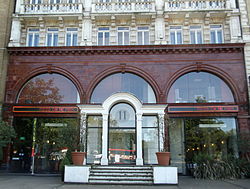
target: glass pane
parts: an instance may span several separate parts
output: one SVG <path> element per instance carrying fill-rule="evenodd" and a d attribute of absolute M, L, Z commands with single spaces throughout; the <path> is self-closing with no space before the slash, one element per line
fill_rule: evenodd
<path fill-rule="evenodd" d="M 37 123 L 35 130 L 36 131 L 35 142 L 35 173 L 59 173 L 60 169 L 60 163 L 65 156 L 68 149 L 72 149 L 72 145 L 75 141 L 75 137 L 72 137 L 79 124 L 77 119 L 63 118 L 38 118 Z"/>
<path fill-rule="evenodd" d="M 112 164 L 135 164 L 136 156 L 136 146 L 135 129 L 110 129 L 109 132 L 109 163 Z"/>
<path fill-rule="evenodd" d="M 175 44 L 175 32 L 171 32 L 170 35 L 170 42 L 171 44 Z"/>
<path fill-rule="evenodd" d="M 109 32 L 105 32 L 105 45 L 109 45 Z"/>
<path fill-rule="evenodd" d="M 54 34 L 54 37 L 53 46 L 58 46 L 58 34 Z"/>
<path fill-rule="evenodd" d="M 145 32 L 144 33 L 144 45 L 148 45 L 149 43 L 149 32 L 147 31 Z"/>
<path fill-rule="evenodd" d="M 39 34 L 35 34 L 34 45 L 35 46 L 39 46 Z"/>
<path fill-rule="evenodd" d="M 103 45 L 103 34 L 104 33 L 100 32 L 98 34 L 98 45 Z"/>
<path fill-rule="evenodd" d="M 181 31 L 177 31 L 177 44 L 181 44 L 182 42 L 182 32 Z"/>
<path fill-rule="evenodd" d="M 197 33 L 197 42 L 198 44 L 202 44 L 202 33 L 203 32 L 199 31 Z"/>
<path fill-rule="evenodd" d="M 73 34 L 73 44 L 71 45 L 76 46 L 77 46 L 77 34 L 75 34 L 77 33 Z"/>
<path fill-rule="evenodd" d="M 144 163 L 147 164 L 157 164 L 156 152 L 158 152 L 159 151 L 158 146 L 158 128 L 143 128 L 142 131 L 142 139 L 143 155 Z"/>
<path fill-rule="evenodd" d="M 123 33 L 122 32 L 118 32 L 118 45 L 123 45 Z"/>
<path fill-rule="evenodd" d="M 217 31 L 217 33 L 218 43 L 222 43 L 222 31 Z"/>
<path fill-rule="evenodd" d="M 58 74 L 42 74 L 33 78 L 26 83 L 19 94 L 17 101 L 19 103 L 43 103 L 47 104 L 54 103 L 79 103 L 79 95 L 77 90 L 75 86 L 70 80 L 63 76 Z"/>
<path fill-rule="evenodd" d="M 180 77 L 172 86 L 169 92 L 167 101 L 169 102 L 178 103 L 184 103 L 188 102 L 191 103 L 198 102 L 196 103 L 215 102 L 234 102 L 233 94 L 232 93 L 230 89 L 225 82 L 221 80 L 221 79 L 214 75 L 209 73 L 203 72 L 195 73 L 197 72 L 191 72 Z"/>
<path fill-rule="evenodd" d="M 102 127 L 102 116 L 88 116 L 87 123 L 89 128 L 90 127 Z"/>
<path fill-rule="evenodd" d="M 195 36 L 195 32 L 193 31 L 190 32 L 191 43 L 194 44 L 196 43 Z"/>
<path fill-rule="evenodd" d="M 66 35 L 66 46 L 71 46 L 71 35 L 72 34 L 68 33 Z"/>
<path fill-rule="evenodd" d="M 142 32 L 138 32 L 138 45 L 143 45 L 142 38 Z"/>
<path fill-rule="evenodd" d="M 216 43 L 216 40 L 215 31 L 211 31 L 210 34 L 211 39 L 211 43 Z"/>
<path fill-rule="evenodd" d="M 143 116 L 142 119 L 142 127 L 158 127 L 158 120 L 157 116 Z"/>
<path fill-rule="evenodd" d="M 145 103 L 154 103 L 156 102 L 156 98 L 154 92 L 152 88 L 145 80 L 138 76 L 130 73 L 126 73 L 122 74 L 123 73 L 118 73 L 109 76 L 103 79 L 95 88 L 92 94 L 91 99 L 91 103 L 101 103 L 111 95 L 117 92 L 126 92 L 134 94 L 138 99 Z"/>
<path fill-rule="evenodd" d="M 102 128 L 88 128 L 87 137 L 87 163 L 94 164 L 100 164 L 102 155 Z"/>
<path fill-rule="evenodd" d="M 110 127 L 135 127 L 135 112 L 133 108 L 129 105 L 124 103 L 120 103 L 120 104 L 115 105 L 112 109 L 110 113 L 109 124 L 110 122 Z"/>
<path fill-rule="evenodd" d="M 50 34 L 47 34 L 47 46 L 52 46 L 52 34 L 48 33 Z"/>
<path fill-rule="evenodd" d="M 33 34 L 29 34 L 28 37 L 28 46 L 33 46 Z"/>
<path fill-rule="evenodd" d="M 238 157 L 237 141 L 236 132 L 236 126 L 234 118 L 198 118 L 194 119 L 185 119 L 185 126 L 186 134 L 185 132 L 186 156 L 186 162 L 188 167 L 192 167 L 195 162 L 195 156 L 203 154 L 210 156 L 214 159 L 220 160 L 231 156 Z"/>
<path fill-rule="evenodd" d="M 129 45 L 129 32 L 124 32 L 124 45 Z"/>

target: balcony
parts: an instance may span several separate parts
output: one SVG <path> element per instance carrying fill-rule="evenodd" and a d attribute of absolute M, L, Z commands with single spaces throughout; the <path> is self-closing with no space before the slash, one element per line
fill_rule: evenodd
<path fill-rule="evenodd" d="M 103 1 L 99 1 L 92 4 L 92 12 L 95 13 L 120 13 L 139 12 L 154 12 L 155 10 L 155 1 L 153 0 L 117 0 L 109 1 L 111 0 L 106 0 L 106 2 Z"/>
<path fill-rule="evenodd" d="M 206 10 L 224 10 L 227 8 L 229 8 L 229 2 L 226 1 L 228 0 L 166 0 L 165 3 L 165 11 L 187 11 Z"/>
<path fill-rule="evenodd" d="M 20 13 L 23 14 L 65 14 L 82 13 L 83 11 L 83 4 L 81 3 L 40 3 L 36 4 L 22 4 L 21 7 Z"/>

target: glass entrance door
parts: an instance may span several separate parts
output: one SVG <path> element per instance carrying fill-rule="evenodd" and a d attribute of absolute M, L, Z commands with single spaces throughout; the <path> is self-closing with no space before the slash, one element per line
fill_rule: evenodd
<path fill-rule="evenodd" d="M 136 123 L 135 112 L 133 108 L 128 104 L 124 103 L 119 103 L 112 108 L 110 112 L 109 123 L 109 147 L 108 151 L 109 155 L 109 164 L 135 164 L 136 158 Z"/>

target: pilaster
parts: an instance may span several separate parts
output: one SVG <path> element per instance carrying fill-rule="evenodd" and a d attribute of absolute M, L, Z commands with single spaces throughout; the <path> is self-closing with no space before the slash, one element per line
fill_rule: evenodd
<path fill-rule="evenodd" d="M 136 114 L 137 120 L 136 130 L 137 136 L 137 150 L 136 148 L 137 154 L 136 161 L 136 165 L 143 165 L 142 150 L 142 113 L 138 113 Z"/>
<path fill-rule="evenodd" d="M 102 114 L 103 119 L 103 123 L 102 128 L 103 126 L 102 130 L 103 128 L 102 133 L 103 133 L 102 140 L 102 152 L 101 165 L 108 165 L 108 153 L 107 155 L 108 149 L 108 114 L 104 113 L 105 114 Z"/>

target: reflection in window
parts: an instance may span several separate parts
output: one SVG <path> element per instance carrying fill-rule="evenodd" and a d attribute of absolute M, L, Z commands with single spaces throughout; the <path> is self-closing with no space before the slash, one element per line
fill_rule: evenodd
<path fill-rule="evenodd" d="M 117 104 L 112 108 L 110 112 L 109 123 L 109 163 L 114 164 L 135 164 L 136 154 L 136 143 L 135 126 L 136 128 L 135 112 L 133 108 L 128 104 L 124 103 L 121 103 Z"/>
<path fill-rule="evenodd" d="M 159 151 L 158 146 L 158 121 L 157 116 L 143 116 L 142 119 L 142 139 L 143 151 L 143 155 L 144 163 L 147 164 L 157 164 L 157 161 L 155 153 Z"/>
<path fill-rule="evenodd" d="M 70 80 L 65 77 L 58 74 L 42 74 L 33 78 L 26 83 L 19 94 L 17 101 L 19 103 L 80 103 L 79 94 L 75 86 Z"/>
<path fill-rule="evenodd" d="M 110 127 L 135 127 L 135 113 L 133 108 L 128 104 L 124 103 L 120 103 L 113 107 L 110 113 Z"/>
<path fill-rule="evenodd" d="M 169 92 L 167 102 L 172 103 L 191 103 L 198 102 L 196 103 L 215 102 L 234 102 L 234 99 L 231 91 L 224 81 L 223 81 L 218 77 L 209 73 L 203 72 L 192 72 L 182 76 L 178 79 L 175 82 L 171 88 Z"/>
<path fill-rule="evenodd" d="M 87 134 L 87 163 L 96 164 L 100 164 L 101 159 L 102 155 L 102 116 L 88 116 L 87 123 L 88 127 Z"/>
<path fill-rule="evenodd" d="M 188 163 L 188 168 L 192 168 L 193 163 L 195 163 L 195 157 L 202 154 L 211 156 L 214 159 L 220 160 L 231 156 L 238 157 L 237 141 L 236 134 L 236 126 L 234 118 L 196 118 L 194 119 L 185 119 L 184 126 L 185 124 L 185 141 L 186 147 L 185 145 L 186 155 L 186 163 Z"/>
<path fill-rule="evenodd" d="M 111 95 L 118 92 L 126 92 L 131 93 L 144 103 L 154 103 L 156 102 L 156 98 L 152 88 L 145 80 L 138 76 L 130 73 L 118 73 L 109 76 L 103 79 L 95 88 L 92 94 L 91 99 L 91 103 L 101 103 Z"/>

